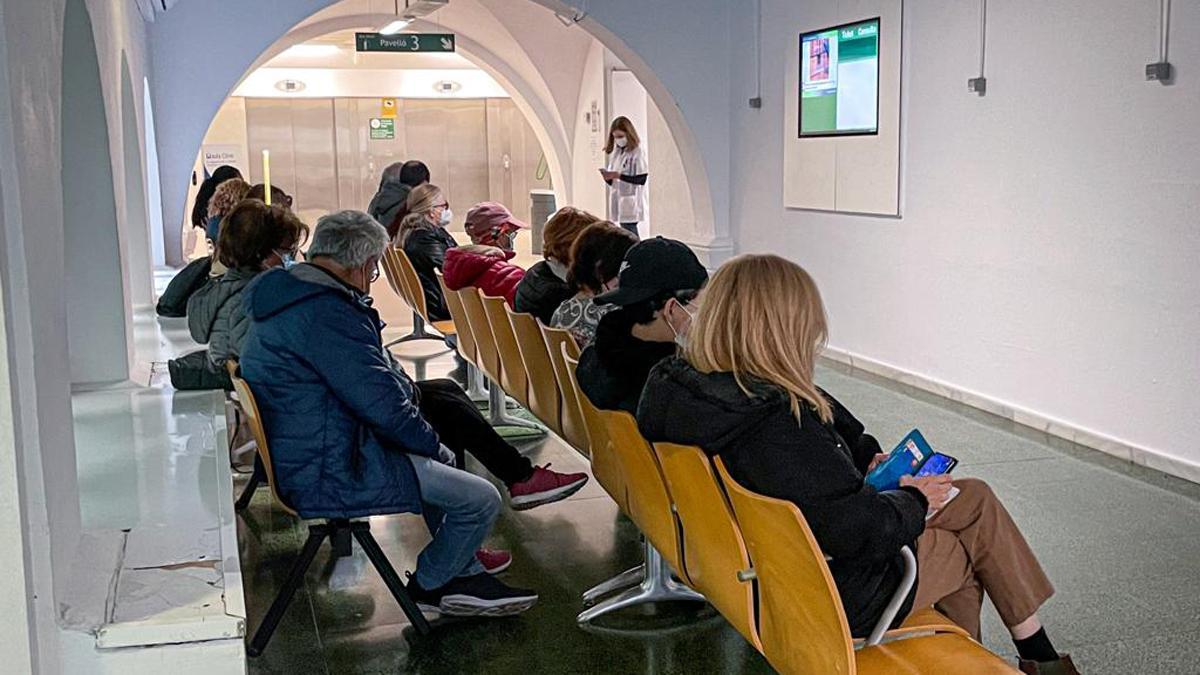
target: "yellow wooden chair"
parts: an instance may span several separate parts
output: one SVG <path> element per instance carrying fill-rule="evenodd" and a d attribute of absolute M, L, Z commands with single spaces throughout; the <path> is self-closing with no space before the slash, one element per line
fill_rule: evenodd
<path fill-rule="evenodd" d="M 518 426 L 542 429 L 540 425 L 508 415 L 505 392 L 502 387 L 503 369 L 498 343 L 479 290 L 474 287 L 467 287 L 456 291 L 473 335 L 478 355 L 477 364 L 491 382 L 488 390 L 489 412 L 489 423 L 495 426 Z M 517 364 L 523 371 L 523 364 Z"/>
<path fill-rule="evenodd" d="M 329 538 L 335 557 L 345 557 L 352 555 L 352 538 L 356 539 L 418 633 L 424 635 L 430 631 L 428 622 L 408 593 L 403 582 L 370 532 L 370 522 L 366 520 L 333 519 L 310 525 L 308 537 L 297 559 L 246 649 L 249 656 L 256 657 L 263 652 L 298 588 L 303 584 L 306 573 L 324 540 Z M 303 518 L 278 492 L 278 484 L 265 430 L 256 400 L 250 387 L 243 378 L 233 375 L 233 382 L 240 404 L 257 445 L 257 452 L 266 475 L 275 503 L 288 514 Z"/>
<path fill-rule="evenodd" d="M 726 497 L 718 484 L 709 460 L 700 448 L 658 442 L 653 446 L 676 509 L 683 533 L 683 559 L 692 588 L 700 592 L 760 653 L 762 649 L 755 623 L 755 590 L 749 554 Z"/>
<path fill-rule="evenodd" d="M 469 322 L 459 293 L 451 290 L 446 286 L 443 274 L 440 270 L 435 270 L 435 276 L 446 300 L 446 304 L 456 328 L 457 342 L 457 350 L 459 354 L 467 364 L 467 379 L 468 385 L 467 392 L 472 400 L 485 400 L 487 395 L 482 382 L 482 373 L 478 366 L 479 355 L 473 328 Z"/>
<path fill-rule="evenodd" d="M 389 344 L 419 339 L 432 339 L 441 340 L 443 336 L 453 336 L 457 332 L 453 320 L 430 320 L 424 291 L 416 271 L 407 255 L 402 249 L 389 246 L 385 249 L 384 262 L 384 269 L 391 283 L 391 274 L 397 275 L 397 286 L 393 286 L 414 311 L 414 328 L 411 334 Z M 442 335 L 440 336 L 430 334 L 424 330 L 426 325 L 430 325 Z M 392 272 L 388 273 L 389 268 Z"/>
<path fill-rule="evenodd" d="M 619 460 L 611 447 L 606 428 L 599 411 L 579 388 L 576 372 L 578 360 L 568 354 L 568 348 L 565 343 L 560 347 L 562 361 L 565 365 L 565 375 L 566 381 L 563 386 L 571 391 L 569 399 L 576 407 L 575 416 L 579 418 L 586 432 L 589 457 L 592 473 L 596 480 L 616 503 L 622 512 L 628 515 L 628 490 L 625 484 Z"/>
<path fill-rule="evenodd" d="M 513 328 L 508 319 L 506 300 L 502 297 L 492 297 L 481 294 L 481 301 L 494 338 L 501 367 L 499 375 L 502 388 L 522 406 L 528 408 L 529 404 L 529 380 Z"/>
<path fill-rule="evenodd" d="M 533 315 L 516 312 L 505 304 L 505 311 L 514 335 L 528 379 L 528 395 L 527 408 L 546 425 L 558 435 L 562 436 L 561 419 L 561 399 L 554 367 L 541 333 L 538 320 Z"/>
<path fill-rule="evenodd" d="M 408 334 L 385 344 L 385 348 L 407 342 L 418 340 L 443 340 L 442 336 L 427 332 L 425 316 L 418 310 L 418 300 L 424 306 L 424 293 L 414 295 L 408 285 L 408 280 L 400 267 L 396 252 L 403 253 L 390 245 L 385 250 L 384 256 L 380 261 L 389 286 L 413 312 L 413 330 Z"/>
<path fill-rule="evenodd" d="M 588 591 L 584 597 L 585 601 L 621 587 L 631 580 L 638 584 L 602 601 L 582 612 L 577 618 L 578 623 L 587 623 L 600 616 L 624 608 L 651 602 L 688 600 L 704 602 L 705 597 L 687 586 L 688 577 L 683 562 L 679 531 L 671 496 L 663 477 L 653 450 L 640 434 L 633 417 L 626 412 L 600 411 L 600 418 L 605 425 L 607 446 L 617 458 L 623 481 L 627 487 L 629 516 L 642 532 L 644 539 L 644 561 L 639 571 L 635 568 Z"/>
<path fill-rule="evenodd" d="M 567 374 L 564 356 L 577 361 L 581 352 L 568 330 L 551 328 L 539 323 L 539 327 L 553 367 L 560 397 L 561 425 L 561 436 L 567 443 L 585 453 L 591 453 L 588 435 L 575 392 L 571 384 L 571 377 Z"/>
<path fill-rule="evenodd" d="M 856 651 L 841 601 L 825 559 L 796 504 L 755 494 L 733 481 L 719 457 L 715 459 L 716 468 L 750 552 L 759 594 L 758 628 L 764 654 L 773 667 L 785 675 L 830 674 L 922 674 L 968 673 L 979 675 L 1016 672 L 1011 666 L 962 633 L 961 629 L 942 632 L 943 626 L 931 625 L 888 633 L 894 641 L 877 643 L 885 635 L 878 625 L 864 647 Z M 906 587 L 892 599 L 895 607 L 907 592 Z M 912 574 L 915 578 L 915 564 L 908 550 Z"/>

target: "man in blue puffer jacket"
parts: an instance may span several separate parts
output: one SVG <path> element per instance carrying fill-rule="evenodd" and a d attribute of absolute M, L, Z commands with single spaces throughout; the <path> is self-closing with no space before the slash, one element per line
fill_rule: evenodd
<path fill-rule="evenodd" d="M 378 276 L 378 263 L 389 240 L 386 231 L 374 219 L 360 212 L 344 211 L 320 219 L 308 253 L 309 263 L 262 273 L 245 291 L 244 304 L 252 323 L 241 357 L 242 373 L 255 394 L 270 443 L 278 493 L 305 518 L 350 518 L 406 512 L 422 513 L 434 538 L 419 556 L 407 588 L 421 609 L 456 615 L 501 616 L 525 611 L 536 602 L 537 593 L 509 587 L 485 572 L 475 553 L 495 520 L 501 500 L 491 482 L 452 467 L 453 457 L 418 410 L 416 389 L 382 347 L 380 318 L 370 305 L 369 286 Z"/>

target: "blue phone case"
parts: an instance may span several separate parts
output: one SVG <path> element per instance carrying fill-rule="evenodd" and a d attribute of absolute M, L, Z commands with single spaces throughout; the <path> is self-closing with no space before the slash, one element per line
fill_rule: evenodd
<path fill-rule="evenodd" d="M 934 452 L 919 430 L 914 428 L 890 454 L 888 458 L 865 476 L 865 481 L 880 491 L 893 490 L 898 488 L 901 477 L 915 474 Z"/>

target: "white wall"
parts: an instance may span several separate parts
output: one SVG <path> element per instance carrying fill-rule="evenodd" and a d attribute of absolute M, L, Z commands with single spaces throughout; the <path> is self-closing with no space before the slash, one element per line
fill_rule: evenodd
<path fill-rule="evenodd" d="M 1142 80 L 1142 67 L 1157 56 L 1157 3 L 1105 0 L 1089 3 L 1048 3 L 1032 0 L 989 4 L 988 93 L 982 99 L 965 91 L 977 63 L 978 3 L 942 0 L 906 4 L 901 220 L 783 210 L 780 153 L 784 59 L 799 32 L 819 27 L 815 11 L 789 0 L 763 0 L 765 108 L 751 111 L 743 101 L 752 95 L 754 54 L 749 41 L 735 41 L 731 212 L 740 251 L 780 252 L 810 269 L 821 286 L 831 317 L 831 346 L 1096 434 L 1178 460 L 1167 465 L 1150 455 L 1147 461 L 1200 481 L 1200 420 L 1194 400 L 1200 378 L 1200 183 L 1200 41 L 1200 4 L 1174 2 L 1172 51 L 1179 79 L 1172 87 Z M 753 35 L 753 16 L 738 15 L 729 28 L 736 35 Z"/>

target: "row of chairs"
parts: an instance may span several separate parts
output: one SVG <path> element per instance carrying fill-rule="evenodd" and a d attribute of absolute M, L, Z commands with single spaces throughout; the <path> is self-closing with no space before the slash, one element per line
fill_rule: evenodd
<path fill-rule="evenodd" d="M 867 639 L 854 641 L 826 560 L 798 508 L 792 503 L 755 494 L 732 480 L 719 457 L 712 461 L 700 448 L 661 443 L 652 445 L 641 436 L 633 417 L 623 412 L 598 410 L 580 390 L 575 374 L 580 351 L 568 331 L 546 327 L 530 315 L 512 311 L 503 298 L 487 297 L 474 287 L 451 291 L 439 276 L 458 338 L 460 355 L 535 415 L 544 424 L 589 459 L 594 478 L 644 534 L 644 563 L 585 592 L 585 604 L 616 593 L 578 615 L 580 624 L 631 605 L 666 600 L 703 600 L 712 604 L 775 668 L 785 673 L 1012 673 L 1012 667 L 971 639 L 965 631 L 932 608 L 917 609 L 898 629 L 888 630 L 916 579 L 916 557 L 905 547 L 907 575 L 878 625 Z"/>

